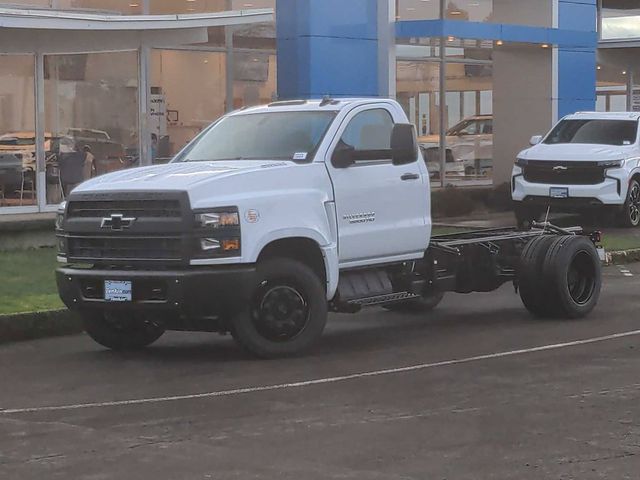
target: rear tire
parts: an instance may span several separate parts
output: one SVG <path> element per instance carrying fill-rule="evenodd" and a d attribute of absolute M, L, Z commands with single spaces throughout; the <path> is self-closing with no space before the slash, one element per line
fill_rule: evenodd
<path fill-rule="evenodd" d="M 519 293 L 522 301 L 529 312 L 538 317 L 544 317 L 549 315 L 552 310 L 549 304 L 546 291 L 547 287 L 542 271 L 542 266 L 549 247 L 557 237 L 546 235 L 533 238 L 522 251 L 518 272 L 518 277 Z"/>
<path fill-rule="evenodd" d="M 588 238 L 581 236 L 562 236 L 556 238 L 549 248 L 542 265 L 543 278 L 547 286 L 548 301 L 551 307 L 548 317 L 575 319 L 582 318 L 589 314 L 596 306 L 601 292 L 602 276 L 602 265 L 596 247 Z"/>
<path fill-rule="evenodd" d="M 442 300 L 444 296 L 444 292 L 432 292 L 431 294 L 420 298 L 416 298 L 400 302 L 392 303 L 387 305 L 383 305 L 383 308 L 395 312 L 409 314 L 420 314 L 427 313 L 435 309 Z"/>
<path fill-rule="evenodd" d="M 143 348 L 155 342 L 164 334 L 165 330 L 163 325 L 146 316 L 123 313 L 99 312 L 82 312 L 81 316 L 84 324 L 85 331 L 94 341 L 103 346 L 116 351 L 135 350 Z"/>
<path fill-rule="evenodd" d="M 245 310 L 236 316 L 231 323 L 231 333 L 238 344 L 246 351 L 255 356 L 262 358 L 274 358 L 294 355 L 307 350 L 320 338 L 326 324 L 328 312 L 326 293 L 323 282 L 311 268 L 301 262 L 284 258 L 274 258 L 257 265 L 257 280 L 250 303 Z"/>

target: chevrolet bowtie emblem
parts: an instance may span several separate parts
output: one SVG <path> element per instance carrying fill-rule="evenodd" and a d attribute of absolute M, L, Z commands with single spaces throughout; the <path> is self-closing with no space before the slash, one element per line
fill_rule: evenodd
<path fill-rule="evenodd" d="M 555 172 L 559 172 L 566 171 L 569 169 L 565 166 L 556 166 L 552 168 Z"/>
<path fill-rule="evenodd" d="M 102 219 L 100 227 L 104 229 L 109 228 L 114 231 L 121 231 L 130 228 L 137 218 L 130 217 L 125 217 L 121 214 L 111 214 L 111 217 L 106 217 Z"/>

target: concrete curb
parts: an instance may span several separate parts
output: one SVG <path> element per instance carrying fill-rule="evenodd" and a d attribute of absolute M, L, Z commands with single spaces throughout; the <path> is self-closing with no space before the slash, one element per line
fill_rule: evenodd
<path fill-rule="evenodd" d="M 631 250 L 615 251 L 606 253 L 606 263 L 610 265 L 613 264 L 624 264 L 629 263 L 640 262 L 640 249 L 629 249 Z"/>
<path fill-rule="evenodd" d="M 0 315 L 0 344 L 10 342 L 58 336 L 79 333 L 83 331 L 81 320 L 77 314 L 66 309 L 64 310 L 46 311 L 4 315 Z"/>

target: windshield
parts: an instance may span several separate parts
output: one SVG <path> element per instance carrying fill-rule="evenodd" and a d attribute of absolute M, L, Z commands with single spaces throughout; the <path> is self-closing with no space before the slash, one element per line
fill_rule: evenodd
<path fill-rule="evenodd" d="M 570 143 L 579 144 L 626 145 L 630 145 L 636 142 L 638 122 L 633 120 L 583 119 L 585 120 L 563 120 L 551 131 L 544 141 L 545 144 L 566 144 Z"/>
<path fill-rule="evenodd" d="M 311 160 L 335 115 L 335 112 L 277 112 L 237 115 L 223 118 L 212 126 L 193 142 L 175 161 L 185 162 L 194 161 L 251 160 Z"/>
<path fill-rule="evenodd" d="M 492 118 L 475 118 L 473 119 L 467 119 L 462 121 L 450 128 L 447 132 L 448 136 L 477 135 L 484 134 L 492 134 Z"/>

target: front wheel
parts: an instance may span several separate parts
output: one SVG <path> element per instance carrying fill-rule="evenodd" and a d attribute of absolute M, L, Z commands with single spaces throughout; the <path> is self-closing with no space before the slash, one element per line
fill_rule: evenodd
<path fill-rule="evenodd" d="M 165 329 L 162 323 L 149 316 L 115 312 L 83 312 L 81 315 L 86 333 L 97 343 L 112 350 L 136 350 L 148 346 L 160 338 L 164 334 Z"/>
<path fill-rule="evenodd" d="M 327 321 L 328 309 L 325 289 L 322 281 L 312 269 L 301 262 L 284 258 L 274 258 L 258 265 L 257 272 L 258 278 L 254 288 L 252 297 L 247 308 L 235 317 L 231 324 L 231 333 L 238 344 L 249 353 L 261 358 L 273 358 L 294 355 L 309 349 L 320 337 Z"/>
<path fill-rule="evenodd" d="M 621 215 L 621 226 L 629 228 L 634 228 L 640 226 L 640 183 L 634 179 L 630 183 L 626 201 Z"/>

